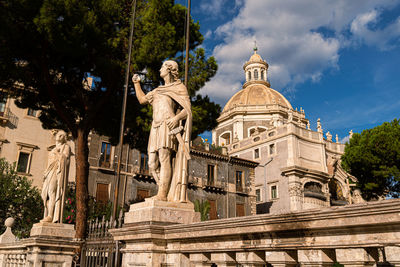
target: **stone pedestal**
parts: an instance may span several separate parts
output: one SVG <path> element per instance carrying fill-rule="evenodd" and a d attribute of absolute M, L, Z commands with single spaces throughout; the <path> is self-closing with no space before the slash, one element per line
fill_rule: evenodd
<path fill-rule="evenodd" d="M 149 222 L 176 223 L 187 224 L 200 221 L 200 213 L 194 211 L 194 206 L 192 202 L 182 203 L 161 201 L 155 200 L 151 198 L 147 198 L 144 202 L 133 204 L 130 207 L 129 212 L 125 214 L 125 218 L 124 220 L 125 224 L 134 223 L 145 222 Z"/>
<path fill-rule="evenodd" d="M 187 266 L 189 259 L 180 253 L 172 254 L 166 253 L 167 247 L 166 237 L 163 226 L 177 224 L 189 224 L 195 222 L 200 222 L 200 213 L 194 211 L 194 207 L 193 203 L 180 203 L 160 201 L 149 198 L 143 202 L 130 205 L 130 211 L 125 214 L 124 224 L 122 228 L 109 230 L 115 240 L 119 240 L 124 241 L 126 245 L 122 252 L 123 253 L 122 266 L 146 266 L 150 267 L 155 266 Z"/>
<path fill-rule="evenodd" d="M 26 259 L 30 267 L 31 266 L 55 266 L 63 267 L 72 266 L 72 261 L 76 251 L 79 247 L 79 242 L 74 240 L 75 234 L 74 225 L 53 223 L 37 223 L 32 226 L 30 237 L 25 244 L 29 252 Z"/>
<path fill-rule="evenodd" d="M 57 238 L 70 239 L 72 240 L 75 236 L 75 234 L 74 225 L 70 224 L 51 223 L 41 222 L 33 225 L 33 226 L 30 233 L 30 237 L 46 237 Z"/>

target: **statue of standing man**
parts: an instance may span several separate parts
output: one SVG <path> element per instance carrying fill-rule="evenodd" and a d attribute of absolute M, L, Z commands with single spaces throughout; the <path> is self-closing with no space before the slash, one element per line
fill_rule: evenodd
<path fill-rule="evenodd" d="M 157 200 L 175 202 L 187 202 L 187 175 L 188 161 L 190 158 L 189 149 L 192 121 L 192 117 L 190 99 L 186 88 L 179 79 L 178 65 L 175 61 L 167 60 L 163 64 L 160 70 L 160 75 L 166 84 L 158 87 L 145 95 L 141 88 L 139 75 L 135 74 L 132 79 L 135 89 L 137 98 L 141 104 L 151 104 L 153 109 L 153 118 L 148 145 L 148 152 L 149 158 L 148 162 L 150 171 L 158 185 L 158 194 L 152 198 Z"/>
<path fill-rule="evenodd" d="M 48 165 L 44 175 L 44 181 L 41 195 L 44 203 L 44 217 L 40 222 L 45 222 L 62 223 L 64 201 L 67 188 L 68 177 L 71 149 L 67 142 L 66 133 L 63 131 L 58 131 L 56 135 L 56 144 L 49 154 Z"/>

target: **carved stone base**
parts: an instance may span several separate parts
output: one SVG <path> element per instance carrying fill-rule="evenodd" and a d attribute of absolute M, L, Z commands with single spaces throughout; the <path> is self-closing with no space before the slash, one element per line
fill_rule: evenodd
<path fill-rule="evenodd" d="M 186 203 L 170 202 L 155 200 L 151 198 L 147 198 L 144 202 L 133 204 L 130 206 L 130 210 L 125 214 L 125 218 L 124 220 L 125 224 L 143 222 L 150 221 L 154 222 L 173 223 L 189 224 L 195 222 L 200 222 L 200 213 L 194 211 L 194 207 L 193 203 L 189 202 Z"/>
<path fill-rule="evenodd" d="M 70 224 L 51 223 L 41 222 L 33 225 L 33 226 L 30 233 L 30 237 L 51 237 L 67 239 L 72 239 L 76 236 L 75 235 L 74 225 Z"/>

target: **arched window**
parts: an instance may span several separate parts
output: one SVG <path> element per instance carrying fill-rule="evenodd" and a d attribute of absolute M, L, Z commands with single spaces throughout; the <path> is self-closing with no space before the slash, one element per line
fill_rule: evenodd
<path fill-rule="evenodd" d="M 261 80 L 264 80 L 264 70 L 261 70 Z"/>
<path fill-rule="evenodd" d="M 257 80 L 258 80 L 258 70 L 254 70 L 254 79 Z"/>
<path fill-rule="evenodd" d="M 248 71 L 248 81 L 252 80 L 251 79 L 251 73 L 252 72 Z"/>

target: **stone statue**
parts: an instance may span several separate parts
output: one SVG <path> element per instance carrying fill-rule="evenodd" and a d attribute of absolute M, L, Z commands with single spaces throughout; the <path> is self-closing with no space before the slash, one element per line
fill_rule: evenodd
<path fill-rule="evenodd" d="M 366 202 L 365 198 L 364 200 L 361 194 L 361 190 L 359 188 L 355 188 L 357 189 L 354 189 L 351 199 L 352 199 L 352 203 L 355 204 L 365 203 Z"/>
<path fill-rule="evenodd" d="M 187 202 L 187 175 L 188 161 L 190 158 L 189 149 L 192 121 L 192 117 L 190 99 L 188 95 L 187 89 L 178 78 L 178 65 L 175 61 L 167 60 L 163 64 L 160 70 L 160 75 L 163 79 L 166 85 L 161 86 L 146 94 L 142 90 L 140 84 L 140 77 L 136 74 L 132 78 L 135 88 L 137 98 L 141 104 L 151 104 L 153 109 L 153 118 L 148 145 L 149 162 L 148 162 L 150 171 L 158 185 L 158 194 L 152 198 L 156 200 L 175 202 Z"/>
<path fill-rule="evenodd" d="M 288 115 L 288 122 L 292 122 L 293 120 L 293 114 L 292 110 L 289 110 Z"/>
<path fill-rule="evenodd" d="M 349 138 L 351 139 L 353 135 L 353 131 L 351 129 L 349 132 Z"/>
<path fill-rule="evenodd" d="M 68 177 L 71 149 L 67 142 L 66 133 L 63 131 L 58 131 L 56 135 L 56 144 L 49 154 L 48 166 L 44 174 L 44 181 L 41 195 L 44 203 L 44 217 L 40 222 L 51 222 L 55 223 L 57 222 L 62 223 L 63 209 L 66 190 L 67 189 Z"/>
<path fill-rule="evenodd" d="M 332 139 L 332 135 L 329 131 L 326 133 L 327 141 L 330 141 L 331 143 Z"/>
<path fill-rule="evenodd" d="M 322 133 L 323 132 L 320 120 L 320 118 L 318 118 L 317 121 L 317 131 Z"/>

